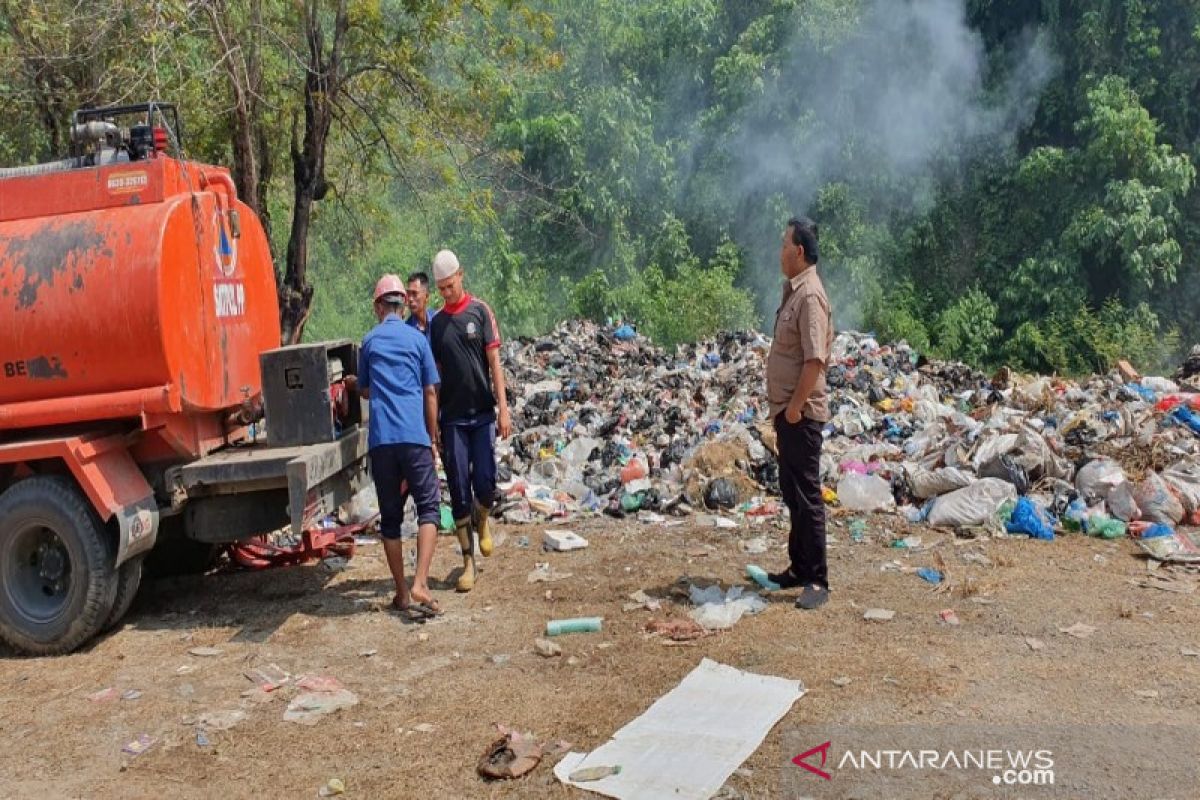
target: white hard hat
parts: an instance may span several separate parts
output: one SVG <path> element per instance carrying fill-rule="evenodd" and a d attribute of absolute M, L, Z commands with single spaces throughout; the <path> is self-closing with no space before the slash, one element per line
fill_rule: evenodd
<path fill-rule="evenodd" d="M 445 249 L 438 252 L 435 256 L 432 263 L 432 269 L 435 282 L 439 282 L 456 274 L 460 269 L 460 264 L 455 254 L 451 250 Z"/>

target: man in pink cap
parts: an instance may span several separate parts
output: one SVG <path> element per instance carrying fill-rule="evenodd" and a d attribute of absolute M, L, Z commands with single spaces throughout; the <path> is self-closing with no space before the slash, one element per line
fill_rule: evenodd
<path fill-rule="evenodd" d="M 360 352 L 357 387 L 370 404 L 368 440 L 372 472 L 380 508 L 380 529 L 387 561 L 397 588 L 391 605 L 410 621 L 423 621 L 442 612 L 428 587 L 428 577 L 436 543 L 440 506 L 440 491 L 433 450 L 438 438 L 437 415 L 437 388 L 439 376 L 427 338 L 419 330 L 405 324 L 399 315 L 405 304 L 405 286 L 397 275 L 384 275 L 376 284 L 373 307 L 379 324 L 365 335 Z M 410 591 L 405 580 L 401 533 L 405 504 L 410 493 L 416 504 L 419 525 L 416 574 Z"/>

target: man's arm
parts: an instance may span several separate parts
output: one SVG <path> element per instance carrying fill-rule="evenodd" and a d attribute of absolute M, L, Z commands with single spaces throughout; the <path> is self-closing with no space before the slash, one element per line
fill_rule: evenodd
<path fill-rule="evenodd" d="M 823 365 L 822 361 L 818 359 L 811 359 L 805 362 L 790 401 L 785 411 L 785 418 L 789 423 L 796 424 L 801 420 L 804 408 L 820 376 Z"/>
<path fill-rule="evenodd" d="M 439 433 L 437 421 L 438 417 L 437 396 L 437 387 L 433 385 L 426 385 L 424 388 L 424 404 L 425 424 L 435 452 L 439 445 Z"/>
<path fill-rule="evenodd" d="M 499 348 L 490 348 L 486 352 L 493 385 L 493 391 L 499 408 L 498 425 L 498 433 L 501 439 L 506 438 L 511 434 L 511 418 L 507 401 L 504 373 L 500 361 Z"/>

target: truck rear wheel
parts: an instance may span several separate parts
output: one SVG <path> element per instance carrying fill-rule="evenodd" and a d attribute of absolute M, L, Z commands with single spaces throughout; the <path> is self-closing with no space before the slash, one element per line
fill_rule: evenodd
<path fill-rule="evenodd" d="M 43 655 L 66 653 L 80 646 L 100 630 L 113 610 L 118 587 L 112 547 L 100 519 L 70 478 L 40 475 L 17 482 L 0 496 L 0 638 L 24 653 Z"/>
<path fill-rule="evenodd" d="M 145 558 L 145 553 L 129 559 L 118 568 L 117 583 L 117 591 L 112 610 L 102 627 L 103 631 L 111 630 L 119 624 L 130 608 L 140 586 Z"/>

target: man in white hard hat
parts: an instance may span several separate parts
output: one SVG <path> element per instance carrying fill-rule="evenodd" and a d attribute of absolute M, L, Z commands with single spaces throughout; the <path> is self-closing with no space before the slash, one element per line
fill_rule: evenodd
<path fill-rule="evenodd" d="M 374 294 L 374 312 L 380 323 L 363 337 L 356 386 L 370 405 L 368 440 L 372 472 L 380 508 L 380 529 L 387 561 L 397 589 L 391 605 L 410 621 L 419 622 L 442 613 L 427 584 L 434 551 L 440 514 L 440 491 L 433 450 L 438 438 L 437 417 L 437 369 L 426 337 L 402 321 L 400 314 L 405 304 L 405 286 L 397 275 L 384 275 L 377 283 Z M 411 591 L 405 581 L 401 533 L 406 501 L 410 493 L 416 503 L 418 518 L 417 566 Z"/>
<path fill-rule="evenodd" d="M 432 350 L 441 376 L 439 399 L 441 442 L 457 536 L 463 552 L 464 566 L 456 588 L 464 592 L 472 590 L 476 576 L 472 529 L 478 534 L 479 550 L 484 557 L 492 553 L 490 513 L 495 499 L 496 471 L 494 444 L 497 431 L 502 439 L 511 434 L 511 422 L 499 352 L 501 341 L 496 318 L 488 305 L 464 291 L 462 270 L 455 253 L 445 249 L 436 254 L 432 266 L 434 281 L 445 305 L 430 324 Z"/>

